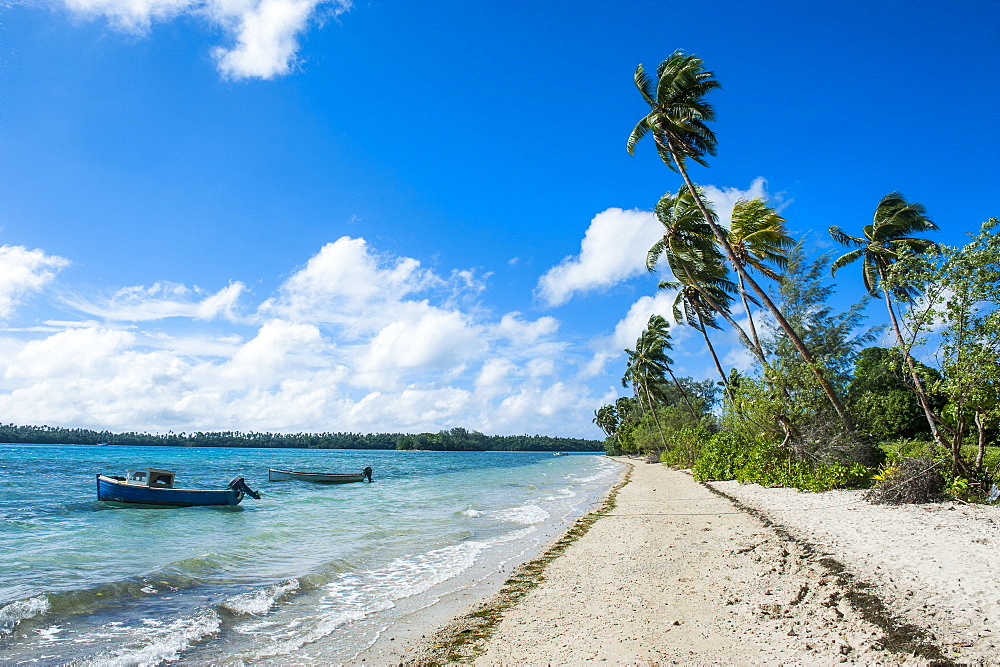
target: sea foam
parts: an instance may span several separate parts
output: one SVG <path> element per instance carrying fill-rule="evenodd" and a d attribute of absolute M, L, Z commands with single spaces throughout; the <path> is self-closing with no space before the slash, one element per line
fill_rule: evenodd
<path fill-rule="evenodd" d="M 18 624 L 25 620 L 44 614 L 49 610 L 50 604 L 46 596 L 37 596 L 31 598 L 15 601 L 0 608 L 0 636 L 10 634 Z"/>
<path fill-rule="evenodd" d="M 264 615 L 272 608 L 277 601 L 299 588 L 299 582 L 295 580 L 289 580 L 276 585 L 261 588 L 235 596 L 222 603 L 222 607 L 238 615 Z"/>
<path fill-rule="evenodd" d="M 177 619 L 167 624 L 152 622 L 147 627 L 131 628 L 132 637 L 127 638 L 128 645 L 117 650 L 110 651 L 96 657 L 96 663 L 116 667 L 128 665 L 149 665 L 178 660 L 182 651 L 194 643 L 217 633 L 221 626 L 221 618 L 213 611 L 205 611 L 191 617 Z"/>

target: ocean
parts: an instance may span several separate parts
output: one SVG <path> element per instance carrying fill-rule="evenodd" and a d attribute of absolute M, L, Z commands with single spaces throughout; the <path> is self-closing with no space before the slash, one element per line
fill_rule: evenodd
<path fill-rule="evenodd" d="M 532 452 L 460 452 L 25 445 L 0 444 L 0 662 L 124 665 L 174 663 L 251 664 L 376 662 L 389 642 L 413 640 L 475 599 L 498 589 L 514 566 L 532 557 L 576 519 L 595 507 L 620 476 L 621 465 L 601 455 L 566 455 Z M 144 508 L 96 501 L 96 476 L 147 467 L 177 470 L 176 488 L 223 488 L 237 474 L 263 496 L 234 507 Z M 374 482 L 339 485 L 267 481 L 267 467 L 359 473 L 366 465 L 374 468 Z"/>

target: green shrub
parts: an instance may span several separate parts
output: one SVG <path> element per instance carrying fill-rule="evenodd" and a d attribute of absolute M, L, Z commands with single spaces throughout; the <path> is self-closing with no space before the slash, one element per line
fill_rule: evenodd
<path fill-rule="evenodd" d="M 693 467 L 694 478 L 700 481 L 726 481 L 736 479 L 739 471 L 745 463 L 745 455 L 747 448 L 742 440 L 736 435 L 729 431 L 724 431 L 715 434 L 704 443 Z"/>
<path fill-rule="evenodd" d="M 701 425 L 696 427 L 683 427 L 671 432 L 666 439 L 669 448 L 661 453 L 660 461 L 665 464 L 689 468 L 696 462 L 706 442 L 714 435 Z"/>
<path fill-rule="evenodd" d="M 748 441 L 731 432 L 721 432 L 707 439 L 694 466 L 694 477 L 700 481 L 736 480 L 742 483 L 755 483 L 768 487 L 790 487 L 805 491 L 822 491 L 835 488 L 868 486 L 873 470 L 861 464 L 822 464 L 799 460 L 775 443 L 762 438 Z"/>

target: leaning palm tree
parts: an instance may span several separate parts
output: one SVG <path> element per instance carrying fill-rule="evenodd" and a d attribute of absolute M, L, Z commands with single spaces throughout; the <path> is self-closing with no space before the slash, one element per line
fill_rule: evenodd
<path fill-rule="evenodd" d="M 687 403 L 692 415 L 696 413 L 687 396 L 671 369 L 672 360 L 666 353 L 671 347 L 669 325 L 661 315 L 651 315 L 646 328 L 637 339 L 635 349 L 625 349 L 628 356 L 626 372 L 622 379 L 622 387 L 632 386 L 637 400 L 652 416 L 664 447 L 668 446 L 656 411 L 659 393 L 657 389 L 669 376 Z"/>
<path fill-rule="evenodd" d="M 661 350 L 664 369 L 692 414 L 696 419 L 700 416 L 692 404 L 686 392 L 671 368 L 673 361 L 666 355 L 666 351 L 672 349 L 671 337 L 667 320 L 659 315 L 651 315 L 648 321 L 646 330 L 643 335 L 648 342 L 643 341 L 645 345 Z M 654 381 L 664 382 L 661 374 L 658 378 L 654 377 Z"/>
<path fill-rule="evenodd" d="M 733 207 L 728 238 L 734 253 L 744 266 L 753 268 L 765 276 L 777 282 L 782 280 L 781 272 L 787 265 L 787 249 L 794 245 L 794 241 L 785 228 L 785 220 L 760 197 L 748 200 L 739 199 Z M 749 303 L 746 287 L 741 275 L 737 273 L 739 291 L 748 320 L 748 327 L 751 338 L 759 346 L 760 344 Z"/>
<path fill-rule="evenodd" d="M 721 379 L 721 383 L 726 393 L 732 399 L 728 379 L 708 332 L 708 328 L 721 329 L 717 322 L 716 314 L 707 303 L 699 291 L 690 285 L 678 284 L 678 292 L 673 305 L 673 312 L 674 320 L 678 322 L 684 322 L 701 333 Z"/>
<path fill-rule="evenodd" d="M 595 416 L 592 421 L 609 437 L 613 436 L 618 427 L 618 419 L 615 408 L 613 404 L 607 404 L 596 410 L 595 411 Z"/>
<path fill-rule="evenodd" d="M 756 338 L 751 339 L 731 314 L 730 308 L 733 296 L 738 290 L 737 285 L 731 281 L 729 273 L 701 208 L 697 206 L 691 190 L 684 186 L 674 195 L 668 192 L 657 203 L 655 213 L 664 230 L 662 237 L 656 241 L 647 253 L 646 266 L 650 272 L 654 272 L 661 258 L 665 258 L 667 264 L 677 281 L 664 281 L 658 286 L 662 289 L 677 289 L 686 288 L 697 292 L 700 300 L 728 323 L 761 363 L 766 363 L 764 353 Z M 710 207 L 705 207 L 709 214 L 715 216 Z"/>
<path fill-rule="evenodd" d="M 714 120 L 714 108 L 705 101 L 705 95 L 720 87 L 713 72 L 704 70 L 702 59 L 678 50 L 657 66 L 655 82 L 640 64 L 635 71 L 635 84 L 651 110 L 634 126 L 627 143 L 627 151 L 633 155 L 637 143 L 648 134 L 652 136 L 661 159 L 669 168 L 680 174 L 702 212 L 720 247 L 738 275 L 768 309 L 813 373 L 847 430 L 853 433 L 853 423 L 834 387 L 800 337 L 768 294 L 749 274 L 730 244 L 726 232 L 710 214 L 687 171 L 688 158 L 707 167 L 707 156 L 716 154 L 717 139 L 707 123 Z"/>
<path fill-rule="evenodd" d="M 912 256 L 926 254 L 938 248 L 938 244 L 913 235 L 939 229 L 930 219 L 921 203 L 908 203 L 901 193 L 894 191 L 883 197 L 875 210 L 872 223 L 863 228 L 861 237 L 850 236 L 835 225 L 828 230 L 835 241 L 852 248 L 831 264 L 831 274 L 861 258 L 864 286 L 873 297 L 882 296 L 888 312 L 896 339 L 908 366 L 915 391 L 935 440 L 946 447 L 939 434 L 938 424 L 942 422 L 932 409 L 921 379 L 904 338 L 891 298 L 904 302 L 912 300 L 916 292 L 912 286 L 905 283 L 886 286 L 891 267 L 900 260 Z"/>

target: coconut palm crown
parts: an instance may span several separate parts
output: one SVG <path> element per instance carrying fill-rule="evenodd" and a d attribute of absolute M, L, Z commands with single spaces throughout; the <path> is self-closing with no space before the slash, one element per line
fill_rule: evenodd
<path fill-rule="evenodd" d="M 876 208 L 872 222 L 863 228 L 863 237 L 855 237 L 844 232 L 837 226 L 830 227 L 829 232 L 833 239 L 846 246 L 854 247 L 831 264 L 831 274 L 860 258 L 863 262 L 862 269 L 865 288 L 874 296 L 879 296 L 890 266 L 903 257 L 927 253 L 939 246 L 935 242 L 912 235 L 939 229 L 928 217 L 922 204 L 907 202 L 901 193 L 894 191 L 884 196 Z M 897 299 L 906 300 L 913 296 L 912 289 L 905 285 L 893 288 L 893 294 Z"/>
<path fill-rule="evenodd" d="M 704 70 L 702 58 L 678 50 L 657 66 L 655 79 L 649 76 L 641 64 L 637 68 L 634 76 L 636 86 L 650 108 L 650 112 L 636 124 L 627 142 L 627 151 L 633 155 L 636 144 L 647 134 L 652 134 L 660 157 L 675 172 L 687 157 L 706 167 L 706 155 L 715 155 L 717 142 L 715 135 L 707 124 L 715 119 L 714 107 L 703 99 L 708 92 L 721 87 L 713 72 Z"/>
<path fill-rule="evenodd" d="M 734 252 L 743 265 L 752 267 L 771 279 L 780 282 L 782 278 L 780 272 L 772 269 L 770 264 L 782 271 L 787 264 L 787 250 L 795 244 L 785 226 L 785 220 L 760 197 L 747 200 L 741 199 L 734 205 L 728 238 Z"/>

